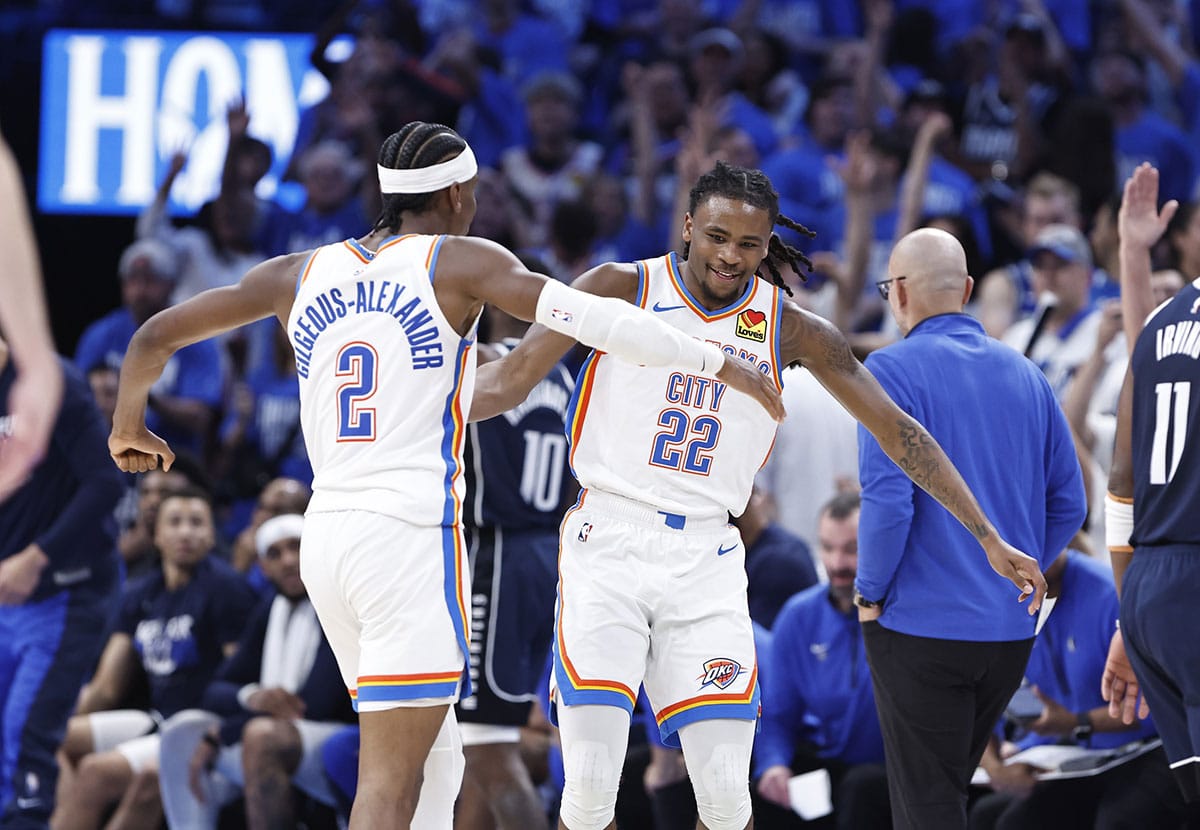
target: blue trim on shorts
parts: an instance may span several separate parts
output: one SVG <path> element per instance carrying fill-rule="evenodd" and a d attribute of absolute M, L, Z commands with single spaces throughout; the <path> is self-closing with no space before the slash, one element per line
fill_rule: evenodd
<path fill-rule="evenodd" d="M 457 598 L 459 578 L 455 568 L 456 551 L 455 542 L 456 536 L 461 541 L 461 527 L 449 526 L 442 529 L 443 548 L 444 596 L 457 641 L 464 661 L 462 669 L 462 697 L 470 697 L 473 693 L 473 687 L 469 673 L 466 669 L 466 661 L 470 653 L 466 633 L 465 620 L 459 612 Z M 468 566 L 464 556 L 461 562 L 464 568 Z M 464 603 L 470 602 L 470 598 L 464 594 Z"/>
<path fill-rule="evenodd" d="M 750 703 L 716 703 L 709 705 L 701 705 L 670 717 L 659 725 L 660 738 L 665 745 L 674 748 L 681 748 L 677 733 L 683 727 L 691 723 L 713 719 L 730 719 L 754 721 L 759 721 L 760 703 L 760 688 L 756 682 L 756 687 Z"/>
<path fill-rule="evenodd" d="M 632 716 L 634 704 L 625 694 L 616 691 L 595 689 L 578 689 L 571 682 L 565 667 L 562 663 L 556 637 L 552 649 L 555 678 L 555 696 L 561 704 L 567 706 L 591 704 L 615 706 L 624 710 Z M 557 719 L 556 715 L 550 719 L 557 727 Z"/>
<path fill-rule="evenodd" d="M 401 701 L 428 698 L 448 698 L 453 697 L 458 686 L 458 682 L 436 682 L 438 683 L 370 686 L 357 688 L 357 697 L 353 700 L 354 710 L 358 712 L 359 702 L 382 702 Z"/>

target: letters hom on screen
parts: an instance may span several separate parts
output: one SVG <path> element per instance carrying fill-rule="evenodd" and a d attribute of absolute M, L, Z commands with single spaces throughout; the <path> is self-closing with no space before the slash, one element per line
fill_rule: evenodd
<path fill-rule="evenodd" d="M 244 95 L 251 118 L 250 133 L 271 145 L 276 165 L 260 185 L 260 196 L 271 197 L 291 151 L 301 111 L 325 97 L 329 84 L 309 63 L 313 35 L 123 31 L 51 30 L 43 41 L 43 74 L 38 205 L 41 211 L 54 213 L 135 214 L 150 201 L 172 155 L 181 148 L 189 151 L 189 160 L 171 193 L 171 209 L 179 213 L 192 213 L 217 193 L 227 140 L 226 109 L 230 102 Z M 342 60 L 353 45 L 344 37 L 330 46 L 329 59 Z"/>

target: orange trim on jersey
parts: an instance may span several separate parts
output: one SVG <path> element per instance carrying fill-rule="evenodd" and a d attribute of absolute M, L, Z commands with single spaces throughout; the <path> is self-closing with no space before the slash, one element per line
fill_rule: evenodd
<path fill-rule="evenodd" d="M 757 677 L 757 664 L 755 664 L 748 681 L 746 691 L 742 693 L 723 694 L 699 696 L 684 700 L 667 707 L 656 714 L 656 722 L 661 725 L 668 719 L 685 711 L 707 705 L 722 704 L 748 704 L 753 699 Z"/>
<path fill-rule="evenodd" d="M 1128 498 L 1116 495 L 1110 492 L 1107 492 L 1107 497 L 1118 503 L 1131 505 L 1135 502 L 1133 498 Z"/>
<path fill-rule="evenodd" d="M 665 258 L 671 283 L 677 294 L 690 309 L 704 320 L 710 322 L 725 319 L 740 312 L 750 305 L 756 297 L 761 279 L 755 275 L 751 276 L 752 284 L 744 300 L 734 306 L 714 314 L 696 303 L 688 296 L 682 276 L 676 267 L 675 259 L 669 253 Z"/>
<path fill-rule="evenodd" d="M 781 355 L 782 349 L 781 342 L 781 326 L 784 309 L 784 294 L 777 286 L 771 285 L 775 311 L 774 318 L 768 328 L 768 340 L 772 357 L 772 373 L 777 391 L 782 393 L 783 389 L 782 378 L 782 372 L 783 368 Z"/>
<path fill-rule="evenodd" d="M 1126 545 L 1124 546 L 1109 546 L 1108 549 L 1110 553 L 1133 553 L 1135 549 L 1131 546 Z"/>
<path fill-rule="evenodd" d="M 586 368 L 581 374 L 577 382 L 578 402 L 570 428 L 571 451 L 568 462 L 573 469 L 575 456 L 581 438 L 586 415 L 594 385 L 594 380 L 597 366 L 603 353 L 594 351 Z"/>
<path fill-rule="evenodd" d="M 297 287 L 297 293 L 309 276 L 317 255 L 321 250 L 321 248 L 317 248 L 312 253 L 308 259 L 302 272 Z"/>
<path fill-rule="evenodd" d="M 627 697 L 632 705 L 636 705 L 636 696 L 629 687 L 617 681 L 600 679 L 582 678 L 573 665 L 566 651 L 563 630 L 562 618 L 565 612 L 565 603 L 560 563 L 559 572 L 559 604 L 556 635 L 559 657 L 573 688 L 582 691 L 604 691 L 617 693 Z M 571 513 L 578 509 L 578 505 L 564 514 L 564 523 Z M 560 539 L 560 562 L 561 564 L 562 546 Z"/>
<path fill-rule="evenodd" d="M 389 240 L 379 247 L 376 251 L 376 257 L 385 250 L 404 240 L 419 235 L 417 234 L 405 234 Z"/>
<path fill-rule="evenodd" d="M 443 237 L 442 235 L 436 235 L 433 239 L 426 257 L 425 266 L 425 270 L 428 274 L 434 261 L 435 254 L 439 247 L 439 243 Z"/>
<path fill-rule="evenodd" d="M 343 244 L 347 249 L 353 253 L 355 257 L 365 264 L 369 264 L 371 260 L 363 255 L 349 240 L 345 240 Z"/>
<path fill-rule="evenodd" d="M 463 386 L 469 361 L 469 353 L 472 347 L 467 344 L 462 356 L 460 373 L 456 380 L 451 413 L 454 425 L 454 432 L 451 440 L 456 468 L 451 477 L 451 491 L 455 505 L 454 514 L 460 524 L 463 505 L 455 485 L 464 472 L 462 458 L 467 423 L 461 408 Z M 471 629 L 465 607 L 465 600 L 463 592 L 463 548 L 464 542 L 461 528 L 457 528 L 454 533 L 455 559 L 455 583 L 456 599 L 463 624 L 465 639 L 469 647 L 471 640 Z"/>
<path fill-rule="evenodd" d="M 771 456 L 777 439 L 778 431 L 777 426 L 771 442 L 771 444 L 768 449 L 761 464 L 758 469 L 763 469 Z"/>

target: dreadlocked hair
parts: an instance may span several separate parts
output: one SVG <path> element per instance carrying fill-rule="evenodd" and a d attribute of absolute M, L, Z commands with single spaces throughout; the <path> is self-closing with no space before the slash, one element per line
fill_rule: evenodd
<path fill-rule="evenodd" d="M 379 151 L 378 162 L 380 166 L 392 169 L 418 169 L 431 166 L 458 155 L 467 147 L 466 141 L 452 129 L 440 124 L 414 121 L 407 124 L 384 141 Z M 382 210 L 372 230 L 388 229 L 394 232 L 399 232 L 403 211 L 420 212 L 429 206 L 435 193 L 431 192 L 422 194 L 382 193 Z"/>
<path fill-rule="evenodd" d="M 815 232 L 779 212 L 779 198 L 768 177 L 759 170 L 734 166 L 719 160 L 713 169 L 699 178 L 689 193 L 688 212 L 694 216 L 698 205 L 714 196 L 730 198 L 767 211 L 772 223 L 790 229 L 808 238 L 815 237 Z M 780 264 L 787 264 L 806 282 L 805 270 L 810 271 L 814 268 L 808 256 L 798 249 L 784 242 L 777 233 L 772 233 L 768 242 L 767 253 L 762 262 L 770 273 L 772 283 L 786 292 L 790 297 L 793 293 L 781 277 Z M 690 244 L 685 243 L 683 253 L 685 258 L 689 255 Z"/>

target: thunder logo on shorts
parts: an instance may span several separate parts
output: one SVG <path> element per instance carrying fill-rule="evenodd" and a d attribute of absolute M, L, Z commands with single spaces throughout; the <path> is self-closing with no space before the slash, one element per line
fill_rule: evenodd
<path fill-rule="evenodd" d="M 703 667 L 704 671 L 697 679 L 702 681 L 700 685 L 701 689 L 710 685 L 722 690 L 730 686 L 733 682 L 745 669 L 736 661 L 726 658 L 715 658 L 704 662 Z"/>

